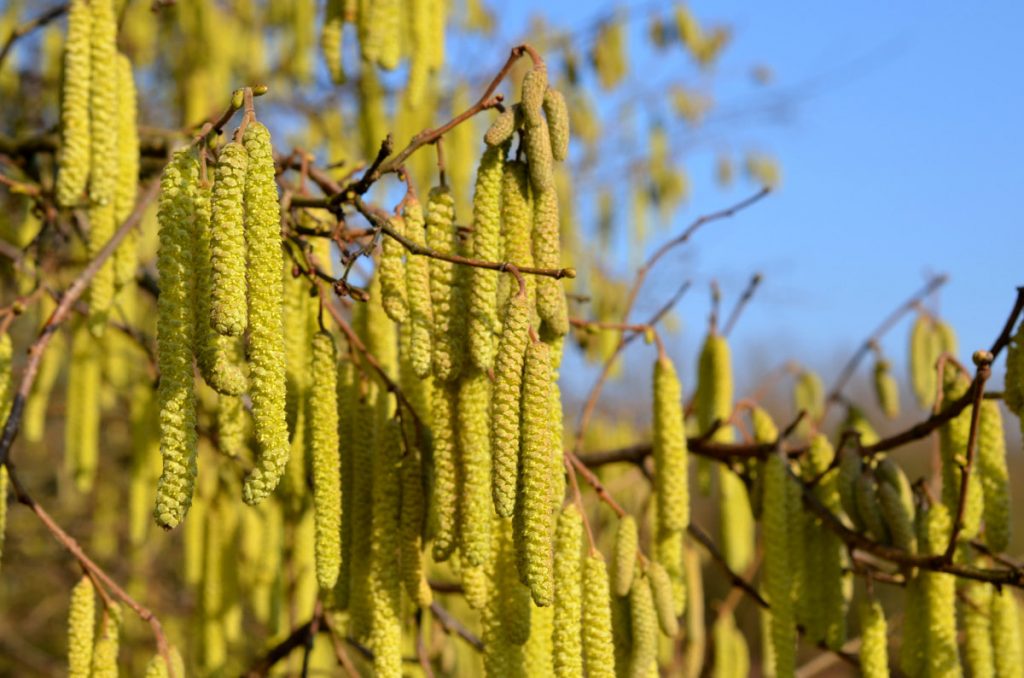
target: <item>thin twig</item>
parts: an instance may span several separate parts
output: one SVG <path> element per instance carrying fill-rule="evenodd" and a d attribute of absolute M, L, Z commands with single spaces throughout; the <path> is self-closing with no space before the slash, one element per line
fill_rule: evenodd
<path fill-rule="evenodd" d="M 725 324 L 722 330 L 722 335 L 727 337 L 735 325 L 742 312 L 753 296 L 763 279 L 761 273 L 755 273 L 752 277 Z"/>
<path fill-rule="evenodd" d="M 707 533 L 695 523 L 691 521 L 687 528 L 687 532 L 706 549 L 711 557 L 725 573 L 732 585 L 740 589 L 753 599 L 758 605 L 765 609 L 770 609 L 769 604 L 761 595 L 752 584 L 731 569 L 723 556 Z"/>
<path fill-rule="evenodd" d="M 60 17 L 68 10 L 68 2 L 54 7 L 31 19 L 12 30 L 0 50 L 0 69 L 17 40 L 29 34 L 35 30 L 48 24 Z"/>

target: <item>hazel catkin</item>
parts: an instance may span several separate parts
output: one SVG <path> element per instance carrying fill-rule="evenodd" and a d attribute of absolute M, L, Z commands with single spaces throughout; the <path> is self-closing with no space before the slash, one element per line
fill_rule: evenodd
<path fill-rule="evenodd" d="M 433 312 L 432 353 L 433 372 L 441 381 L 450 381 L 457 377 L 462 367 L 464 347 L 464 318 L 462 314 L 462 292 L 454 264 L 432 257 L 429 261 L 430 281 L 430 294 Z M 457 236 L 454 223 L 454 197 L 448 186 L 438 186 L 431 190 L 428 202 L 426 242 L 433 250 L 445 254 L 455 254 Z"/>
<path fill-rule="evenodd" d="M 118 171 L 114 205 L 115 224 L 121 224 L 129 217 L 135 205 L 138 183 L 140 156 L 137 123 L 137 109 L 136 90 L 131 62 L 126 55 L 118 53 L 117 58 L 117 135 Z M 139 228 L 131 229 L 114 253 L 115 284 L 119 289 L 134 279 L 138 261 L 138 250 Z"/>
<path fill-rule="evenodd" d="M 634 577 L 629 594 L 630 614 L 632 644 L 629 665 L 629 677 L 634 678 L 645 678 L 650 675 L 651 665 L 656 662 L 658 642 L 658 619 L 651 587 L 646 575 Z"/>
<path fill-rule="evenodd" d="M 321 590 L 328 591 L 334 587 L 339 573 L 341 554 L 341 491 L 337 397 L 337 371 L 334 341 L 329 333 L 322 331 L 313 336 L 311 372 L 313 380 L 309 410 L 313 485 L 313 500 L 315 515 L 316 575 Z"/>
<path fill-rule="evenodd" d="M 506 150 L 505 146 L 485 148 L 477 172 L 473 203 L 473 229 L 472 252 L 475 259 L 483 261 L 498 261 L 500 254 L 501 201 L 502 174 Z M 468 336 L 470 356 L 474 364 L 482 370 L 492 369 L 500 328 L 497 301 L 498 272 L 476 267 L 470 273 Z"/>
<path fill-rule="evenodd" d="M 106 610 L 100 628 L 100 633 L 92 652 L 91 678 L 117 678 L 118 674 L 117 660 L 120 642 L 120 627 L 123 621 L 123 613 L 118 603 L 112 603 Z"/>
<path fill-rule="evenodd" d="M 402 634 L 400 573 L 394 562 L 398 554 L 400 524 L 400 484 L 397 475 L 402 454 L 401 428 L 397 420 L 389 420 L 384 426 L 384 443 L 378 447 L 373 463 L 372 515 L 369 590 L 371 606 L 371 646 L 374 652 L 374 675 L 384 678 L 398 678 L 402 675 L 401 638 Z"/>
<path fill-rule="evenodd" d="M 783 676 L 793 676 L 796 656 L 796 630 L 791 586 L 794 569 L 794 554 L 790 548 L 788 527 L 793 517 L 789 509 L 788 484 L 791 480 L 784 459 L 777 454 L 772 454 L 765 463 L 765 488 L 763 522 L 765 551 L 765 571 L 764 588 L 771 606 L 770 628 L 776 675 Z"/>
<path fill-rule="evenodd" d="M 516 481 L 520 447 L 520 396 L 526 347 L 528 340 L 529 311 L 525 292 L 510 296 L 506 305 L 502 332 L 495 361 L 495 381 L 493 389 L 491 417 L 492 453 L 492 494 L 495 510 L 500 517 L 508 517 L 512 515 L 515 503 Z"/>
<path fill-rule="evenodd" d="M 157 523 L 166 529 L 174 528 L 184 517 L 191 503 L 196 472 L 196 404 L 193 386 L 192 352 L 194 329 L 192 297 L 194 281 L 191 240 L 191 224 L 193 217 L 193 193 L 198 177 L 198 163 L 191 148 L 177 151 L 165 168 L 161 180 L 158 216 L 160 241 L 157 262 L 161 291 L 157 301 L 157 363 L 161 376 L 158 387 L 160 410 L 160 434 L 163 469 L 158 484 L 154 515 Z"/>
<path fill-rule="evenodd" d="M 501 146 L 510 140 L 515 130 L 522 126 L 522 117 L 521 106 L 518 104 L 514 104 L 500 113 L 494 120 L 486 132 L 484 138 L 486 144 L 493 147 Z"/>
<path fill-rule="evenodd" d="M 862 674 L 867 678 L 888 678 L 889 674 L 887 654 L 888 635 L 886 621 L 881 604 L 876 600 L 862 602 L 860 607 L 861 641 L 859 656 Z"/>
<path fill-rule="evenodd" d="M 406 280 L 409 321 L 411 326 L 410 359 L 415 374 L 422 379 L 430 373 L 431 367 L 433 320 L 430 280 L 430 258 L 409 254 L 406 266 Z M 406 229 L 405 234 L 410 241 L 418 245 L 425 245 L 425 227 L 422 208 L 415 196 L 410 196 L 406 201 L 403 211 Z"/>
<path fill-rule="evenodd" d="M 91 579 L 84 575 L 72 590 L 68 618 L 68 678 L 89 678 L 92 665 L 93 645 L 95 630 L 95 589 Z"/>
<path fill-rule="evenodd" d="M 239 336 L 245 331 L 247 319 L 246 296 L 246 270 L 244 208 L 248 155 L 244 145 L 231 141 L 220 150 L 216 167 L 213 189 L 210 238 L 211 290 L 210 317 L 203 320 L 211 325 L 217 333 L 228 336 Z"/>
<path fill-rule="evenodd" d="M 657 613 L 658 621 L 662 632 L 669 638 L 674 638 L 679 632 L 678 620 L 675 611 L 673 585 L 668 573 L 662 565 L 654 560 L 648 564 L 647 575 L 651 587 Z"/>
<path fill-rule="evenodd" d="M 581 622 L 582 618 L 581 542 L 583 534 L 583 520 L 578 508 L 574 503 L 564 507 L 557 520 L 555 540 L 553 653 L 555 676 L 569 678 L 582 675 L 583 667 Z"/>
<path fill-rule="evenodd" d="M 1019 678 L 1024 672 L 1024 652 L 1022 646 L 1020 623 L 1020 611 L 1011 587 L 1005 587 L 1001 590 L 992 592 L 991 611 L 992 643 L 995 650 L 994 656 L 995 674 L 998 678 Z"/>
<path fill-rule="evenodd" d="M 534 217 L 532 237 L 532 250 L 534 264 L 540 268 L 557 269 L 561 267 L 561 254 L 558 199 L 557 193 L 553 188 L 536 194 L 534 204 Z M 560 281 L 550 276 L 541 276 L 536 282 L 536 305 L 537 311 L 548 332 L 555 336 L 565 335 L 569 329 L 568 312 L 564 290 Z"/>
<path fill-rule="evenodd" d="M 587 674 L 592 678 L 614 678 L 615 672 L 614 645 L 612 635 L 609 583 L 607 569 L 603 557 L 598 551 L 584 558 L 583 571 L 583 656 Z"/>
<path fill-rule="evenodd" d="M 567 105 L 564 97 L 560 91 L 549 87 L 544 94 L 543 107 L 549 127 L 549 134 L 553 159 L 558 162 L 564 161 L 568 155 L 570 136 L 570 119 Z"/>
<path fill-rule="evenodd" d="M 632 516 L 627 514 L 621 517 L 618 522 L 615 541 L 614 569 L 612 575 L 612 589 L 616 595 L 622 597 L 628 594 L 634 578 L 634 572 L 638 549 L 638 531 L 636 521 Z"/>
<path fill-rule="evenodd" d="M 881 359 L 876 362 L 873 373 L 874 379 L 874 389 L 880 409 L 887 418 L 894 419 L 899 416 L 899 386 L 891 371 L 890 365 L 887 360 Z"/>
<path fill-rule="evenodd" d="M 256 466 L 246 478 L 243 487 L 243 499 L 250 505 L 259 503 L 275 489 L 284 472 L 289 454 L 289 444 L 285 413 L 285 387 L 284 331 L 282 317 L 283 282 L 281 275 L 283 259 L 280 243 L 280 216 L 270 133 L 260 122 L 252 122 L 246 129 L 243 140 L 249 159 L 246 177 L 245 199 L 246 241 L 248 252 L 248 312 L 250 335 L 250 387 L 257 453 Z"/>
<path fill-rule="evenodd" d="M 448 559 L 458 544 L 457 523 L 458 482 L 457 441 L 457 411 L 458 393 L 457 386 L 436 380 L 432 402 L 431 427 L 433 446 L 433 472 L 434 480 L 432 513 L 436 523 L 433 536 L 432 554 L 435 561 L 440 562 Z"/>
<path fill-rule="evenodd" d="M 475 367 L 464 371 L 459 384 L 457 419 L 459 476 L 461 480 L 458 513 L 460 548 L 463 567 L 471 566 L 479 567 L 485 564 L 491 550 L 490 541 L 490 517 L 492 513 L 490 429 L 489 412 L 492 390 L 491 383 L 486 373 Z"/>
<path fill-rule="evenodd" d="M 986 582 L 968 581 L 963 588 L 961 609 L 964 629 L 964 653 L 967 666 L 971 676 L 995 676 L 992 638 L 991 615 L 991 606 L 994 587 Z"/>
<path fill-rule="evenodd" d="M 931 407 L 935 400 L 937 379 L 935 365 L 941 352 L 940 340 L 934 328 L 934 321 L 925 314 L 919 314 L 915 319 L 910 336 L 909 357 L 910 379 L 913 390 L 920 406 L 926 409 Z"/>
<path fill-rule="evenodd" d="M 1006 446 L 1001 414 L 998 404 L 991 400 L 983 400 L 980 407 L 978 430 L 976 467 L 984 497 L 984 539 L 989 548 L 996 552 L 1004 552 L 1009 543 L 1011 531 L 1010 488 L 1006 457 Z"/>
<path fill-rule="evenodd" d="M 683 415 L 681 386 L 673 363 L 666 357 L 660 357 L 654 364 L 654 437 L 653 450 L 655 470 L 655 492 L 657 500 L 657 513 L 660 529 L 674 531 L 685 530 L 689 523 L 688 456 Z"/>
<path fill-rule="evenodd" d="M 382 233 L 382 246 L 379 268 L 383 308 L 390 319 L 398 323 L 405 322 L 408 314 L 408 305 L 405 272 L 402 260 L 404 248 L 397 240 Z M 404 219 L 400 216 L 392 216 L 388 221 L 388 226 L 398 234 L 404 237 L 405 225 Z"/>
<path fill-rule="evenodd" d="M 58 204 L 65 206 L 74 206 L 79 201 L 86 187 L 90 164 L 90 126 L 89 105 L 92 16 L 88 0 L 72 0 L 68 7 L 68 27 L 64 50 L 63 88 L 61 95 L 61 143 L 58 153 L 58 167 L 55 191 Z"/>

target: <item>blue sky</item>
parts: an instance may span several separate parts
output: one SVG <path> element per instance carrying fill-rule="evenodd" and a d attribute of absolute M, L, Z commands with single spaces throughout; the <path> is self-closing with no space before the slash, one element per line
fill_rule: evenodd
<path fill-rule="evenodd" d="M 762 62 L 774 69 L 775 83 L 760 92 L 760 101 L 795 90 L 781 116 L 754 116 L 734 122 L 727 135 L 743 144 L 760 146 L 779 157 L 784 175 L 782 190 L 735 220 L 706 228 L 689 252 L 665 264 L 662 279 L 677 278 L 681 269 L 699 285 L 680 306 L 685 330 L 675 349 L 690 363 L 707 313 L 706 281 L 716 276 L 729 300 L 738 295 L 752 271 L 762 271 L 766 282 L 733 336 L 740 364 L 756 360 L 765 370 L 784 358 L 796 356 L 830 376 L 873 326 L 933 272 L 947 272 L 951 279 L 941 294 L 941 313 L 957 327 L 965 360 L 975 348 L 987 347 L 1001 326 L 1024 277 L 1024 208 L 1021 203 L 1024 106 L 1018 29 L 1024 24 L 1024 4 L 1015 2 L 759 3 L 724 0 L 690 3 L 699 19 L 733 25 L 734 39 L 717 71 L 716 91 L 722 105 L 743 105 L 748 67 Z M 505 35 L 521 35 L 527 15 L 540 12 L 558 26 L 579 26 L 619 5 L 647 13 L 653 3 L 527 2 L 501 10 Z M 723 193 L 711 181 L 712 150 L 696 148 L 686 164 L 693 168 L 694 196 L 673 227 L 676 232 L 692 216 L 723 206 L 752 191 L 749 183 Z M 904 323 L 883 344 L 895 362 L 902 365 L 909 325 Z M 646 293 L 652 304 L 670 292 L 655 280 Z M 647 23 L 639 20 L 630 30 L 638 39 Z"/>

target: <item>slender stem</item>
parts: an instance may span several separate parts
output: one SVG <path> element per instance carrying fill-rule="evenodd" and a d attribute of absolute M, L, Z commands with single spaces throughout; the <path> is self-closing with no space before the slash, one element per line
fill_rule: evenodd
<path fill-rule="evenodd" d="M 32 19 L 11 30 L 9 35 L 0 49 L 0 69 L 17 40 L 29 34 L 35 30 L 48 24 L 60 17 L 69 9 L 69 3 L 64 3 L 53 7 Z"/>

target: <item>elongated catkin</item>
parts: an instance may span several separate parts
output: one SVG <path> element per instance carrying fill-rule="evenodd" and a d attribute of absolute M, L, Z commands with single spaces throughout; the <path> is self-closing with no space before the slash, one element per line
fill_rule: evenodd
<path fill-rule="evenodd" d="M 400 482 L 398 476 L 398 465 L 403 453 L 401 442 L 401 428 L 397 420 L 390 420 L 385 425 L 383 445 L 378 448 L 374 463 L 373 501 L 369 584 L 372 612 L 371 643 L 374 653 L 374 673 L 383 678 L 399 678 L 402 674 L 401 640 L 402 632 L 401 607 L 401 583 L 399 570 L 395 565 L 395 559 L 398 555 L 400 520 Z"/>
<path fill-rule="evenodd" d="M 230 336 L 239 336 L 244 332 L 247 322 L 246 289 L 246 265 L 244 219 L 244 205 L 248 159 L 248 154 L 243 144 L 233 141 L 226 144 L 220 151 L 216 168 L 213 190 L 210 241 L 212 286 L 211 315 L 206 321 L 220 334 Z"/>
<path fill-rule="evenodd" d="M 251 376 L 250 391 L 258 452 L 256 466 L 246 478 L 243 487 L 243 498 L 249 505 L 259 503 L 275 489 L 284 472 L 289 454 L 288 432 L 285 417 L 285 380 L 284 331 L 282 317 L 282 277 L 283 255 L 280 244 L 280 218 L 270 133 L 260 122 L 252 122 L 246 129 L 243 140 L 249 157 L 245 194 L 246 242 L 248 250 L 248 266 L 247 270 Z"/>
<path fill-rule="evenodd" d="M 398 323 L 405 322 L 408 314 L 408 305 L 406 279 L 402 258 L 404 250 L 403 246 L 395 239 L 382 233 L 382 248 L 379 266 L 383 307 L 389 318 Z M 405 220 L 400 216 L 392 216 L 388 221 L 388 225 L 401 236 L 405 236 Z"/>
<path fill-rule="evenodd" d="M 435 258 L 429 260 L 431 301 L 433 312 L 433 331 L 432 335 L 433 357 L 433 373 L 443 381 L 450 381 L 457 377 L 462 367 L 465 337 L 462 296 L 455 264 Z M 436 251 L 445 254 L 455 254 L 457 236 L 454 223 L 454 198 L 448 186 L 438 186 L 431 190 L 428 202 L 427 219 L 427 244 Z"/>
<path fill-rule="evenodd" d="M 309 415 L 310 422 L 313 481 L 313 500 L 316 520 L 315 525 L 317 582 L 322 590 L 327 591 L 334 587 L 339 573 L 341 557 L 341 493 L 337 394 L 337 371 L 334 341 L 329 333 L 322 331 L 313 336 L 311 373 L 313 381 Z"/>
<path fill-rule="evenodd" d="M 655 481 L 659 529 L 673 531 L 685 530 L 689 523 L 688 462 L 687 445 L 683 418 L 681 386 L 674 365 L 667 357 L 661 357 L 656 361 L 654 369 L 654 447 Z"/>
<path fill-rule="evenodd" d="M 448 384 L 436 379 L 432 404 L 431 427 L 433 446 L 433 472 L 434 480 L 432 513 L 436 523 L 433 538 L 432 554 L 435 561 L 440 562 L 448 559 L 458 544 L 457 521 L 458 466 L 457 457 L 457 408 L 458 394 L 457 385 Z"/>
<path fill-rule="evenodd" d="M 583 536 L 582 516 L 575 504 L 568 504 L 562 511 L 557 521 L 555 542 L 553 655 L 555 675 L 566 678 L 583 675 L 583 656 L 581 623 L 582 619 L 581 541 Z"/>
<path fill-rule="evenodd" d="M 483 261 L 498 261 L 500 254 L 501 203 L 503 167 L 506 151 L 506 146 L 487 147 L 482 156 L 477 172 L 473 203 L 473 258 Z M 497 302 L 498 272 L 474 267 L 470 274 L 471 285 L 469 292 L 469 326 L 468 331 L 470 356 L 474 364 L 482 370 L 492 369 L 500 330 Z"/>
<path fill-rule="evenodd" d="M 528 340 L 529 311 L 527 295 L 523 293 L 511 296 L 506 304 L 502 333 L 495 362 L 495 382 L 493 391 L 491 416 L 492 446 L 492 496 L 495 509 L 500 517 L 512 516 L 515 504 L 516 482 L 520 448 L 520 398 L 524 360 Z"/>
<path fill-rule="evenodd" d="M 64 69 L 61 102 L 61 144 L 58 154 L 58 170 L 55 190 L 58 204 L 65 206 L 72 206 L 79 202 L 86 187 L 90 164 L 90 124 L 89 107 L 92 16 L 88 0 L 72 0 L 68 7 L 68 28 L 64 51 Z"/>
<path fill-rule="evenodd" d="M 583 654 L 587 675 L 593 678 L 613 678 L 615 674 L 614 642 L 612 637 L 611 604 L 608 574 L 604 559 L 599 552 L 586 557 L 583 567 L 584 584 L 583 589 L 584 600 L 583 607 Z"/>
<path fill-rule="evenodd" d="M 68 620 L 68 678 L 89 678 L 92 664 L 93 644 L 95 629 L 95 589 L 90 578 L 84 575 L 72 590 Z"/>
<path fill-rule="evenodd" d="M 633 581 L 638 548 L 638 530 L 635 519 L 630 515 L 625 515 L 619 519 L 616 533 L 614 565 L 612 584 L 612 590 L 618 596 L 622 597 L 628 595 Z"/>
<path fill-rule="evenodd" d="M 433 325 L 433 315 L 430 282 L 430 260 L 426 257 L 409 254 L 406 269 L 406 281 L 409 312 L 409 321 L 411 325 L 410 358 L 413 369 L 417 376 L 424 378 L 430 373 L 431 367 Z M 422 208 L 416 198 L 412 196 L 406 200 L 403 212 L 406 228 L 405 234 L 410 241 L 423 246 L 426 242 L 425 225 Z"/>
<path fill-rule="evenodd" d="M 461 480 L 458 515 L 460 547 L 463 566 L 479 567 L 485 565 L 491 551 L 490 518 L 492 514 L 490 427 L 489 413 L 492 390 L 491 383 L 486 373 L 476 368 L 470 368 L 463 371 L 459 386 L 457 418 L 459 476 Z"/>

